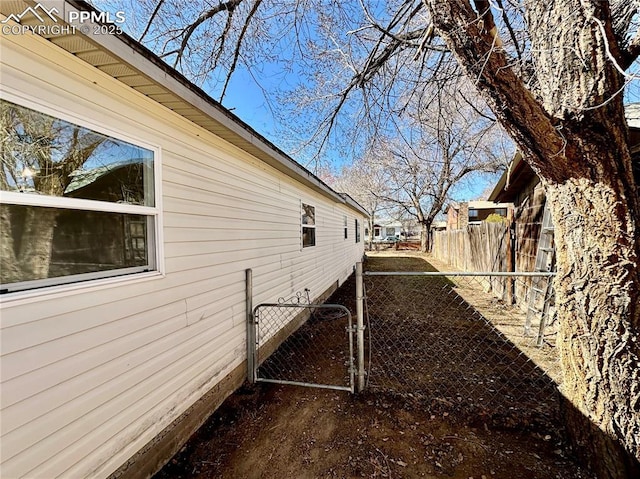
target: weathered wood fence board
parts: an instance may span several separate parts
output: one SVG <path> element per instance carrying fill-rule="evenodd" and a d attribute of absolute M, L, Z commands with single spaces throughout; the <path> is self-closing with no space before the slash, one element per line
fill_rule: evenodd
<path fill-rule="evenodd" d="M 433 238 L 432 254 L 438 259 L 458 269 L 465 271 L 509 271 L 511 267 L 509 258 L 511 254 L 510 245 L 510 234 L 508 226 L 504 223 L 497 223 L 483 222 L 479 225 L 469 226 L 465 229 L 435 232 Z M 494 278 L 486 281 L 486 287 L 509 303 L 513 301 L 511 295 L 512 289 L 509 284 L 510 278 Z"/>

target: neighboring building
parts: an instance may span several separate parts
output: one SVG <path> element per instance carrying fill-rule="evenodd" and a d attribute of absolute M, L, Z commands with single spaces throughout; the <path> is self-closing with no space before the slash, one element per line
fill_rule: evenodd
<path fill-rule="evenodd" d="M 68 12 L 93 9 L 86 1 L 57 1 L 59 35 L 43 36 L 25 31 L 8 16 L 24 13 L 32 2 L 0 2 L 0 19 L 8 29 L 0 44 L 3 177 L 0 188 L 1 318 L 1 477 L 150 477 L 246 377 L 246 269 L 253 270 L 253 303 L 271 302 L 309 287 L 312 300 L 321 301 L 345 281 L 365 252 L 360 236 L 367 212 L 349 197 L 338 194 L 130 37 L 106 33 L 87 20 L 81 29 L 64 28 Z M 21 22 L 39 24 L 29 9 Z"/>
<path fill-rule="evenodd" d="M 392 236 L 400 239 L 402 233 L 404 233 L 402 223 L 397 221 L 389 220 L 380 220 L 373 225 L 373 234 L 372 241 L 381 241 L 388 237 Z M 369 229 L 367 226 L 365 229 L 365 241 L 369 241 Z"/>
<path fill-rule="evenodd" d="M 545 190 L 539 178 L 529 165 L 524 161 L 520 152 L 516 152 L 512 161 L 497 183 L 490 195 L 488 200 L 503 202 L 511 202 L 514 206 L 514 235 L 515 243 L 513 249 L 515 254 L 514 263 L 515 271 L 534 271 L 538 242 L 546 198 Z M 629 127 L 631 150 L 637 182 L 640 183 L 640 103 L 625 106 L 626 115 Z"/>
<path fill-rule="evenodd" d="M 517 151 L 508 169 L 501 177 L 488 198 L 497 201 L 508 201 L 513 203 L 515 209 L 514 213 L 515 243 L 514 247 L 515 259 L 514 265 L 516 271 L 534 271 L 538 240 L 546 198 L 544 189 L 538 177 L 523 159 L 521 154 Z"/>
<path fill-rule="evenodd" d="M 491 214 L 497 214 L 506 218 L 510 209 L 513 205 L 510 203 L 498 203 L 491 201 L 486 201 L 476 200 L 478 201 L 461 202 L 459 203 L 453 202 L 448 206 L 447 211 L 446 230 L 463 229 L 470 225 L 477 225 L 488 218 Z"/>
<path fill-rule="evenodd" d="M 634 161 L 633 165 L 634 169 L 634 175 L 639 189 L 640 187 L 640 102 L 625 106 L 625 113 L 629 129 L 630 150 Z"/>
<path fill-rule="evenodd" d="M 434 221 L 431 226 L 431 230 L 434 231 L 445 231 L 447 228 L 447 221 L 445 220 L 440 220 L 438 221 Z"/>

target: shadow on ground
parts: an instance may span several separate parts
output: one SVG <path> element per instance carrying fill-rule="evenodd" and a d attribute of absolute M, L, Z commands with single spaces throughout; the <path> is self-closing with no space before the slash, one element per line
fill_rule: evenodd
<path fill-rule="evenodd" d="M 156 475 L 156 479 L 181 478 L 349 478 L 353 477 L 400 478 L 548 478 L 575 479 L 592 477 L 575 462 L 565 440 L 555 407 L 512 409 L 491 396 L 480 374 L 491 373 L 495 355 L 486 356 L 486 349 L 497 343 L 501 352 L 505 340 L 486 324 L 464 324 L 461 320 L 449 318 L 450 330 L 437 332 L 442 326 L 427 328 L 407 306 L 426 302 L 423 297 L 415 297 L 409 302 L 404 300 L 389 306 L 394 318 L 411 317 L 408 328 L 414 335 L 400 334 L 406 344 L 395 340 L 396 352 L 389 345 L 387 362 L 395 361 L 403 348 L 418 357 L 410 384 L 417 385 L 427 376 L 438 377 L 440 382 L 458 384 L 474 383 L 464 397 L 447 387 L 435 394 L 429 392 L 429 386 L 403 390 L 379 385 L 355 396 L 345 392 L 266 384 L 243 387 L 223 404 L 174 458 Z M 424 271 L 426 264 L 421 258 L 390 258 L 371 259 L 368 269 Z M 355 280 L 351 277 L 328 301 L 344 305 L 355 313 Z M 454 328 L 467 343 L 447 354 L 438 355 L 423 348 L 425 342 L 452 345 Z M 506 378 L 499 392 L 522 401 L 522 384 L 514 384 L 521 390 L 509 392 Z M 510 349 L 498 355 L 501 363 L 509 364 L 523 360 L 511 355 Z M 474 364 L 467 378 L 460 378 L 459 369 L 466 361 Z M 480 331 L 480 347 L 474 347 L 472 331 Z M 522 373 L 535 380 L 538 372 L 534 367 Z M 371 365 L 373 373 L 390 365 Z M 316 332 L 301 328 L 300 333 L 314 336 Z M 397 362 L 404 368 L 409 361 L 406 357 Z M 470 406 L 467 398 L 481 394 Z M 539 383 L 532 381 L 533 390 L 540 391 Z M 452 310 L 461 316 L 460 305 Z M 325 338 L 326 344 L 334 344 L 330 338 Z M 440 286 L 451 287 L 445 280 Z M 332 348 L 327 354 L 337 354 Z"/>

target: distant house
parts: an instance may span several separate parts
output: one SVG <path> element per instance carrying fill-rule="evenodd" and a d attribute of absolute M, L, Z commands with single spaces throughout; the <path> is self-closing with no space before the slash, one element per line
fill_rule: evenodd
<path fill-rule="evenodd" d="M 509 167 L 501 177 L 489 197 L 493 201 L 508 201 L 514 203 L 514 213 L 515 243 L 514 247 L 515 257 L 515 271 L 534 271 L 538 240 L 542 221 L 542 216 L 546 200 L 545 191 L 538 177 L 523 159 L 521 154 L 517 151 Z"/>
<path fill-rule="evenodd" d="M 437 220 L 439 221 L 434 221 L 431 226 L 431 230 L 434 231 L 445 231 L 447 228 L 447 221 L 445 220 Z"/>
<path fill-rule="evenodd" d="M 368 213 L 350 197 L 339 194 L 128 35 L 109 33 L 91 20 L 70 26 L 67 12 L 94 11 L 90 4 L 77 0 L 55 1 L 57 15 L 42 26 L 30 1 L 0 2 L 2 37 L 0 44 L 0 113 L 2 121 L 2 157 L 0 203 L 1 408 L 2 442 L 0 477 L 8 478 L 151 477 L 207 418 L 247 377 L 247 327 L 250 303 L 272 302 L 308 288 L 312 302 L 321 302 L 349 277 L 365 250 L 360 234 Z M 247 269 L 253 272 L 253 289 L 247 288 Z"/>
<path fill-rule="evenodd" d="M 478 200 L 476 201 L 463 202 L 457 203 L 454 202 L 448 205 L 447 212 L 446 229 L 449 230 L 463 229 L 470 225 L 477 225 L 488 218 L 491 214 L 496 214 L 506 218 L 510 209 L 513 205 L 507 202 L 500 203 L 491 201 L 484 201 Z"/>
<path fill-rule="evenodd" d="M 379 241 L 385 238 L 393 236 L 393 237 L 400 238 L 401 233 L 403 233 L 403 227 L 402 223 L 396 221 L 390 220 L 380 220 L 374 224 L 373 229 L 373 235 L 371 239 L 374 241 Z M 369 241 L 369 229 L 368 226 L 365 230 L 365 241 Z"/>

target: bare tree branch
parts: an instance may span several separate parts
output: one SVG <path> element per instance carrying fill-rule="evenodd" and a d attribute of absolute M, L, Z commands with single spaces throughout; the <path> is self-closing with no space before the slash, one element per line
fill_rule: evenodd
<path fill-rule="evenodd" d="M 240 50 L 242 46 L 243 40 L 247 32 L 249 26 L 253 17 L 256 13 L 262 2 L 262 0 L 255 0 L 255 1 L 243 26 L 242 30 L 236 43 L 236 46 L 234 50 L 233 60 L 231 65 L 228 70 L 227 77 L 222 90 L 220 97 L 220 103 L 223 99 L 227 88 L 232 76 L 235 71 L 238 59 L 240 54 Z"/>
<path fill-rule="evenodd" d="M 142 42 L 145 36 L 146 36 L 150 29 L 155 19 L 163 5 L 165 0 L 159 0 L 154 10 L 148 20 L 145 28 L 141 35 L 139 37 L 137 41 Z"/>
<path fill-rule="evenodd" d="M 183 38 L 182 39 L 180 47 L 177 53 L 177 57 L 174 63 L 174 66 L 178 64 L 183 56 L 192 35 L 199 26 L 209 19 L 222 12 L 227 12 L 230 17 L 233 13 L 233 11 L 245 0 L 228 0 L 230 1 L 220 3 L 214 7 L 203 13 L 192 23 L 185 29 Z"/>

